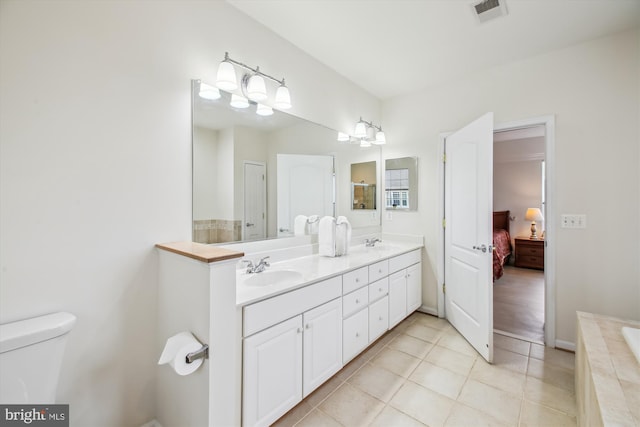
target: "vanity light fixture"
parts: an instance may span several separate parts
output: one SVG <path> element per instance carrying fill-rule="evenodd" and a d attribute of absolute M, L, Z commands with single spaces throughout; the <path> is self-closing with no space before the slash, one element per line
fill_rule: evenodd
<path fill-rule="evenodd" d="M 290 93 L 285 84 L 284 77 L 280 80 L 262 72 L 259 67 L 253 68 L 230 58 L 228 52 L 225 52 L 224 60 L 220 63 L 217 74 L 216 86 L 221 89 L 227 91 L 232 91 L 238 88 L 235 65 L 246 70 L 241 79 L 240 87 L 245 97 L 254 102 L 261 102 L 268 98 L 265 79 L 270 80 L 279 84 L 275 97 L 274 107 L 281 109 L 286 109 L 291 108 L 291 102 Z"/>
<path fill-rule="evenodd" d="M 247 108 L 249 107 L 249 103 L 248 99 L 242 96 L 234 94 L 232 94 L 231 97 L 230 105 L 235 108 Z"/>
<path fill-rule="evenodd" d="M 263 116 L 268 116 L 273 115 L 273 109 L 270 107 L 266 105 L 258 103 L 256 109 L 256 114 Z"/>
<path fill-rule="evenodd" d="M 337 140 L 340 142 L 352 142 L 360 143 L 360 147 L 369 147 L 373 144 L 378 145 L 382 145 L 386 144 L 386 137 L 384 132 L 381 127 L 360 118 L 355 127 L 353 137 L 343 132 L 338 132 L 338 136 Z"/>

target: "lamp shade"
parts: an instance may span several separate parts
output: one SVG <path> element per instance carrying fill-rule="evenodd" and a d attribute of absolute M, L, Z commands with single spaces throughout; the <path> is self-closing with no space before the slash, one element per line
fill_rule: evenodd
<path fill-rule="evenodd" d="M 348 134 L 342 132 L 338 132 L 338 135 L 337 140 L 340 142 L 346 142 L 350 140 L 349 135 L 346 135 Z"/>
<path fill-rule="evenodd" d="M 375 141 L 373 141 L 375 144 L 380 145 L 386 144 L 386 138 L 384 133 L 382 130 L 378 130 L 380 131 L 377 131 L 375 137 Z"/>
<path fill-rule="evenodd" d="M 212 86 L 202 82 L 200 84 L 199 92 L 199 96 L 204 99 L 211 100 L 216 100 L 220 98 L 221 96 L 220 92 L 219 92 L 218 88 Z"/>
<path fill-rule="evenodd" d="M 272 108 L 266 105 L 262 104 L 257 104 L 256 111 L 257 114 L 263 116 L 269 116 L 274 114 L 272 113 L 274 113 Z"/>
<path fill-rule="evenodd" d="M 267 99 L 267 95 L 265 82 L 263 77 L 257 74 L 253 74 L 249 79 L 247 83 L 246 90 L 246 94 L 249 99 L 255 101 L 262 101 Z"/>
<path fill-rule="evenodd" d="M 275 98 L 274 107 L 280 109 L 287 109 L 291 108 L 291 103 L 290 94 L 288 88 L 284 85 L 279 86 L 276 92 Z"/>
<path fill-rule="evenodd" d="M 528 208 L 525 215 L 525 219 L 528 221 L 539 221 L 544 220 L 544 218 L 540 209 L 538 208 Z"/>
<path fill-rule="evenodd" d="M 354 136 L 357 138 L 364 138 L 367 136 L 367 132 L 365 123 L 361 121 L 360 121 L 355 125 Z"/>
<path fill-rule="evenodd" d="M 360 143 L 360 147 L 362 148 L 366 148 L 371 147 L 371 142 L 367 140 L 364 138 L 362 138 Z"/>
<path fill-rule="evenodd" d="M 230 105 L 235 108 L 248 108 L 249 106 L 249 101 L 245 98 L 241 96 L 234 94 L 232 94 Z"/>
<path fill-rule="evenodd" d="M 226 91 L 231 91 L 236 90 L 238 86 L 234 66 L 230 62 L 226 61 L 222 61 L 219 66 L 217 73 L 217 77 L 216 84 L 217 87 Z"/>

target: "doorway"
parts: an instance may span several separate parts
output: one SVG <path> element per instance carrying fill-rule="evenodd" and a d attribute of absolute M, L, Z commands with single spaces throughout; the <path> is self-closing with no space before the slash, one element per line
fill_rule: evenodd
<path fill-rule="evenodd" d="M 544 259 L 545 175 L 545 127 L 540 125 L 528 127 L 495 131 L 493 141 L 493 178 L 494 244 L 493 307 L 494 333 L 540 344 L 544 343 Z"/>
<path fill-rule="evenodd" d="M 522 129 L 540 126 L 544 126 L 544 143 L 545 161 L 544 176 L 545 210 L 544 271 L 544 344 L 555 348 L 555 229 L 556 225 L 555 216 L 555 192 L 553 184 L 555 180 L 555 116 L 549 115 L 504 123 L 494 126 L 493 130 L 498 132 L 510 130 Z M 449 132 L 440 135 L 439 151 L 443 161 L 439 163 L 438 177 L 439 181 L 438 210 L 442 216 L 443 226 L 439 227 L 438 238 L 440 250 L 437 255 L 438 305 L 438 317 L 446 317 L 444 285 L 445 281 L 445 201 L 445 158 L 445 142 L 447 137 L 453 133 Z M 493 320 L 493 305 L 491 303 L 489 316 Z M 449 218 L 446 225 L 449 226 Z"/>

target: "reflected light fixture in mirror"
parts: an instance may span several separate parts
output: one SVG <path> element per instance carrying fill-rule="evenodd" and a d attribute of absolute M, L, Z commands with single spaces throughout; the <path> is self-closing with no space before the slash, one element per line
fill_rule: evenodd
<path fill-rule="evenodd" d="M 219 89 L 205 83 L 201 82 L 199 89 L 199 96 L 204 99 L 211 100 L 215 100 L 220 99 L 221 95 Z"/>
<path fill-rule="evenodd" d="M 220 89 L 230 92 L 238 88 L 236 76 L 236 66 L 249 71 L 243 74 L 240 87 L 243 95 L 250 100 L 257 102 L 267 100 L 268 96 L 265 79 L 270 80 L 280 85 L 276 92 L 274 106 L 279 109 L 286 109 L 291 108 L 291 100 L 290 93 L 285 84 L 285 79 L 277 79 L 261 71 L 258 67 L 254 68 L 230 58 L 228 52 L 225 52 L 224 60 L 220 63 L 217 74 L 216 86 Z"/>
<path fill-rule="evenodd" d="M 263 104 L 257 104 L 256 113 L 257 114 L 261 116 L 269 116 L 273 114 L 273 109 L 270 107 Z"/>
<path fill-rule="evenodd" d="M 230 106 L 234 107 L 235 108 L 248 108 L 249 106 L 249 100 L 239 95 L 233 94 L 232 94 L 230 102 Z"/>
<path fill-rule="evenodd" d="M 359 143 L 361 147 L 365 148 L 374 145 L 382 145 L 386 144 L 386 137 L 384 132 L 381 127 L 360 118 L 355 127 L 353 137 L 343 132 L 338 132 L 338 136 L 337 140 L 340 142 Z"/>

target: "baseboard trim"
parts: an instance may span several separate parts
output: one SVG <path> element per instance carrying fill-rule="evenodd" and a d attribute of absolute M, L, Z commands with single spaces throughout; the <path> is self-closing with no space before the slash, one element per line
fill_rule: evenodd
<path fill-rule="evenodd" d="M 494 333 L 523 341 L 525 341 L 542 345 L 544 345 L 544 342 L 540 341 L 520 335 L 504 331 L 498 329 L 494 329 Z"/>
<path fill-rule="evenodd" d="M 428 314 L 438 317 L 438 313 L 437 309 L 430 307 L 428 307 L 423 305 L 417 309 L 417 311 Z"/>
<path fill-rule="evenodd" d="M 575 343 L 562 340 L 556 340 L 555 343 L 555 347 L 564 350 L 570 351 L 575 353 L 576 348 L 576 344 Z"/>

